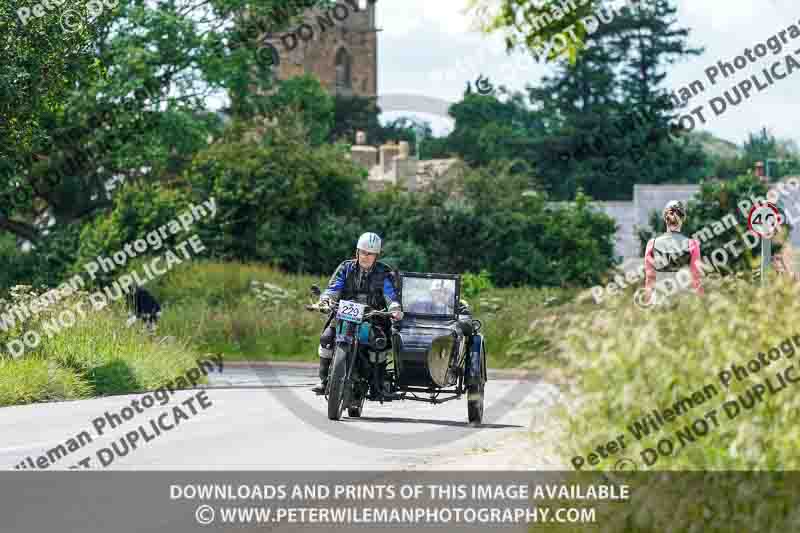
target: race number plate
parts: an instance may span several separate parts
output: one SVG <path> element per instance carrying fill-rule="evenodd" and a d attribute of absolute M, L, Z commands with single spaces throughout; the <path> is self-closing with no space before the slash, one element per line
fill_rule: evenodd
<path fill-rule="evenodd" d="M 362 323 L 364 312 L 366 305 L 355 302 L 343 300 L 339 302 L 337 314 L 337 319 L 358 323 Z"/>

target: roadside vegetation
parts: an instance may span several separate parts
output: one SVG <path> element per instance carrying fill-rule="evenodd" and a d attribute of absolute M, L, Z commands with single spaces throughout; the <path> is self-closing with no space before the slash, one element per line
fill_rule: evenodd
<path fill-rule="evenodd" d="M 800 313 L 800 287 L 775 278 L 768 288 L 753 286 L 744 275 L 711 282 L 705 298 L 686 295 L 666 309 L 644 312 L 625 299 L 614 300 L 594 313 L 573 319 L 564 343 L 574 379 L 581 393 L 578 410 L 567 414 L 569 439 L 563 442 L 565 458 L 586 454 L 624 433 L 630 444 L 624 455 L 636 461 L 642 469 L 721 470 L 749 470 L 796 469 L 800 463 L 795 450 L 800 436 L 792 421 L 800 402 L 800 397 L 792 392 L 792 384 L 776 394 L 764 393 L 751 408 L 749 389 L 769 378 L 777 389 L 781 385 L 775 375 L 794 363 L 795 352 L 800 353 L 796 342 L 780 346 L 785 339 L 800 335 L 797 323 Z M 688 395 L 695 402 L 675 419 L 637 441 L 628 427 L 654 410 L 663 411 Z M 777 360 L 755 372 L 749 367 L 749 376 L 722 384 L 719 374 L 735 364 L 748 369 L 748 362 L 775 347 L 781 351 Z M 639 453 L 645 448 L 655 448 L 661 438 L 672 438 L 676 453 L 648 457 L 646 462 Z M 711 409 L 717 409 L 717 424 L 707 417 L 708 433 L 704 432 L 700 422 L 690 432 L 692 438 L 677 438 L 675 433 L 703 418 Z M 609 470 L 621 456 L 612 456 L 589 468 Z M 723 409 L 724 402 L 740 402 L 738 411 L 730 405 L 731 419 Z M 711 384 L 716 393 L 694 394 Z"/>
<path fill-rule="evenodd" d="M 800 436 L 795 420 L 800 400 L 791 379 L 796 381 L 800 309 L 800 286 L 774 277 L 767 288 L 755 286 L 745 274 L 709 281 L 704 299 L 688 295 L 665 309 L 645 312 L 632 304 L 629 295 L 611 300 L 564 324 L 570 330 L 561 343 L 567 358 L 569 379 L 562 384 L 568 399 L 548 414 L 549 426 L 535 428 L 530 435 L 534 440 L 555 431 L 560 435 L 561 457 L 566 465 L 581 456 L 580 472 L 565 475 L 563 481 L 587 483 L 595 472 L 594 483 L 607 483 L 609 476 L 631 487 L 631 499 L 623 506 L 610 503 L 597 506 L 597 531 L 695 531 L 699 523 L 704 531 L 734 531 L 729 524 L 742 524 L 737 530 L 751 528 L 753 512 L 759 516 L 759 531 L 789 531 L 797 528 L 798 516 L 794 510 L 791 484 L 772 471 L 797 470 L 800 460 L 796 452 Z M 636 437 L 631 427 L 655 410 L 662 414 L 687 396 L 694 399 L 681 413 Z M 732 376 L 725 387 L 719 373 L 731 370 L 732 363 L 745 368 L 748 375 Z M 608 443 L 616 440 L 624 434 L 625 448 L 610 453 Z M 758 371 L 750 361 L 775 349 Z M 642 471 L 682 471 L 644 476 Z M 767 492 L 771 497 L 753 500 L 752 495 Z M 596 454 L 592 464 L 587 463 L 590 452 Z M 638 474 L 613 471 L 638 469 Z M 605 448 L 605 458 L 596 450 Z M 573 531 L 565 527 L 556 531 Z"/>
<path fill-rule="evenodd" d="M 151 290 L 164 306 L 158 334 L 182 339 L 199 351 L 221 353 L 229 360 L 318 361 L 317 349 L 324 316 L 304 310 L 304 305 L 313 302 L 308 288 L 314 283 L 324 289 L 329 277 L 289 274 L 265 265 L 219 263 L 209 262 L 185 266 L 156 281 Z M 482 321 L 488 344 L 490 368 L 513 368 L 525 366 L 551 366 L 550 360 L 535 360 L 551 346 L 551 341 L 531 328 L 531 320 L 549 315 L 551 308 L 571 298 L 577 290 L 518 288 L 495 288 L 485 272 L 477 275 L 467 273 L 464 277 L 462 298 L 467 300 L 475 317 Z"/>
<path fill-rule="evenodd" d="M 51 334 L 45 333 L 44 322 L 53 323 L 59 313 L 69 308 L 73 309 L 76 302 L 84 300 L 86 310 L 92 309 L 86 294 L 78 293 L 53 305 L 41 314 L 0 333 L 0 406 L 85 398 L 158 389 L 187 372 L 203 355 L 185 343 L 171 339 L 154 337 L 137 323 L 127 327 L 127 315 L 123 305 L 114 305 L 99 312 L 88 312 L 84 319 L 78 318 L 72 327 L 59 327 L 49 330 Z M 7 350 L 8 342 L 22 338 L 23 333 L 34 331 L 41 335 L 41 343 L 34 348 L 25 347 L 25 352 L 16 358 Z M 18 287 L 12 293 L 11 302 L 30 301 L 36 292 L 30 287 Z"/>

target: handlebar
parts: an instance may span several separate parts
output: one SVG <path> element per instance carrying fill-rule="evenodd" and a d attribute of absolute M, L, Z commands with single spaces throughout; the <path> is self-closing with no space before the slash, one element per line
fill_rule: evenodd
<path fill-rule="evenodd" d="M 309 311 L 317 312 L 322 314 L 326 314 L 331 312 L 332 308 L 328 306 L 320 306 L 315 304 L 305 305 L 305 309 Z"/>

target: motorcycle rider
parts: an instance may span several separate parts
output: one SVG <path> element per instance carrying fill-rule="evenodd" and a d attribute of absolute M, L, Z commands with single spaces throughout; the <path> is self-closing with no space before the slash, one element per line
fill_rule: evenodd
<path fill-rule="evenodd" d="M 359 302 L 379 310 L 386 309 L 391 313 L 394 320 L 401 320 L 403 315 L 397 294 L 397 285 L 394 272 L 388 265 L 377 260 L 381 252 L 381 239 L 377 234 L 368 232 L 361 235 L 357 242 L 355 258 L 343 261 L 332 275 L 327 288 L 321 295 L 318 307 L 329 308 L 335 305 L 341 299 Z M 312 389 L 316 394 L 324 394 L 327 383 L 329 369 L 333 358 L 336 334 L 333 322 L 321 335 L 318 353 L 320 358 L 319 369 L 320 384 Z"/>
<path fill-rule="evenodd" d="M 697 240 L 688 238 L 680 232 L 686 217 L 686 210 L 682 202 L 673 200 L 667 203 L 662 212 L 667 231 L 662 235 L 650 240 L 647 244 L 645 254 L 645 301 L 649 304 L 653 303 L 653 289 L 657 280 L 660 282 L 670 280 L 676 284 L 676 288 L 680 286 L 675 279 L 679 271 L 689 266 L 693 288 L 698 295 L 703 295 L 704 291 L 701 282 L 701 264 L 700 245 Z"/>

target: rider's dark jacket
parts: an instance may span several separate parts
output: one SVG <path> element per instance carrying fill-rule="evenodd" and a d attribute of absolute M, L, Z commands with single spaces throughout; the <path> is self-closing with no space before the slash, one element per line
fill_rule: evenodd
<path fill-rule="evenodd" d="M 331 277 L 327 288 L 322 295 L 323 298 L 328 298 L 334 301 L 342 299 L 364 303 L 375 309 L 384 309 L 394 302 L 398 302 L 397 293 L 397 283 L 394 273 L 390 267 L 384 263 L 377 261 L 369 272 L 364 271 L 359 265 L 357 259 L 350 259 L 341 263 Z"/>

